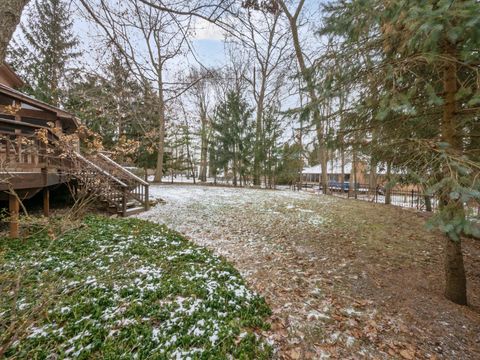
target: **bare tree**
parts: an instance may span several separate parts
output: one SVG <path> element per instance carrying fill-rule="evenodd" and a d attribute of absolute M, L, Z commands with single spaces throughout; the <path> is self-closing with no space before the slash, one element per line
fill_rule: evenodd
<path fill-rule="evenodd" d="M 207 178 L 208 150 L 209 132 L 210 134 L 209 125 L 209 111 L 212 95 L 212 82 L 216 76 L 216 74 L 213 70 L 192 68 L 188 77 L 190 83 L 194 84 L 190 89 L 189 93 L 193 99 L 194 105 L 197 109 L 201 127 L 200 130 L 200 165 L 199 180 L 205 182 Z"/>
<path fill-rule="evenodd" d="M 319 146 L 319 153 L 321 168 L 321 182 L 324 193 L 328 193 L 327 160 L 327 156 L 324 125 L 318 105 L 319 101 L 319 97 L 316 91 L 315 84 L 315 79 L 312 72 L 307 65 L 305 53 L 304 53 L 300 39 L 299 32 L 299 18 L 305 3 L 305 0 L 299 0 L 296 6 L 291 11 L 284 0 L 278 0 L 278 3 L 288 20 L 290 27 L 293 45 L 301 76 L 306 86 L 306 91 L 310 101 L 310 105 L 314 124 L 316 128 L 316 133 Z"/>
<path fill-rule="evenodd" d="M 164 164 L 163 163 L 165 140 L 166 107 L 169 101 L 178 96 L 183 90 L 179 90 L 176 83 L 168 83 L 165 78 L 165 69 L 168 62 L 176 57 L 181 56 L 186 48 L 187 38 L 191 24 L 191 17 L 180 18 L 175 16 L 170 12 L 162 11 L 150 6 L 139 0 L 129 0 L 124 2 L 119 6 L 114 7 L 103 0 L 100 1 L 100 5 L 94 9 L 84 0 L 80 0 L 93 20 L 102 27 L 109 42 L 114 44 L 118 51 L 125 59 L 130 69 L 140 82 L 152 84 L 157 92 L 157 102 L 156 111 L 158 118 L 156 142 L 157 160 L 154 181 L 159 182 L 162 177 Z"/>
<path fill-rule="evenodd" d="M 253 181 L 254 185 L 260 185 L 261 179 L 262 144 L 263 142 L 263 121 L 265 108 L 272 100 L 277 98 L 280 87 L 282 86 L 285 75 L 280 69 L 288 58 L 286 50 L 289 43 L 288 32 L 282 26 L 280 12 L 273 13 L 262 11 L 253 11 L 249 8 L 247 17 L 248 31 L 248 40 L 242 42 L 242 45 L 247 45 L 252 51 L 253 59 L 250 61 L 255 64 L 251 70 L 247 80 L 251 86 L 253 97 L 256 107 L 255 145 Z"/>

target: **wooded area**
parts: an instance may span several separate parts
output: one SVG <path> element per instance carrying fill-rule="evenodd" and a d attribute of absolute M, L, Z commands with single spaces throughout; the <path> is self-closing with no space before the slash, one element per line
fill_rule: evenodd
<path fill-rule="evenodd" d="M 466 209 L 480 206 L 480 7 L 479 1 L 356 0 L 319 3 L 305 0 L 183 1 L 130 0 L 122 1 L 82 0 L 71 2 L 62 0 L 0 1 L 0 57 L 13 67 L 26 83 L 21 90 L 37 99 L 72 112 L 101 138 L 99 146 L 123 164 L 143 169 L 155 169 L 153 182 L 183 174 L 200 181 L 224 179 L 236 186 L 250 185 L 267 188 L 300 182 L 304 166 L 320 165 L 319 183 L 323 192 L 329 193 L 328 162 L 336 160 L 344 164 L 362 161 L 367 165 L 369 186 L 377 187 L 379 171 L 383 173 L 387 190 L 397 185 L 415 184 L 437 200 L 440 208 L 429 221 L 431 228 L 442 231 L 445 250 L 446 297 L 457 304 L 467 305 L 467 286 L 461 245 L 463 236 L 480 237 L 478 219 L 469 215 Z M 221 65 L 203 64 L 196 49 L 203 27 L 212 27 L 223 50 Z"/>

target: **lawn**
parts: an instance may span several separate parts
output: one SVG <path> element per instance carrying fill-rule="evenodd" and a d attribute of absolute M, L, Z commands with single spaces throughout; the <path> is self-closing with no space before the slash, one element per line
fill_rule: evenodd
<path fill-rule="evenodd" d="M 265 320 L 271 312 L 263 298 L 247 288 L 244 281 L 237 271 L 222 258 L 192 243 L 179 234 L 163 226 L 136 219 L 110 219 L 95 216 L 87 218 L 79 227 L 56 238 L 51 232 L 39 231 L 25 240 L 0 239 L 0 357 L 32 359 L 53 358 L 146 358 L 211 359 L 232 357 L 236 359 L 261 359 L 270 357 L 271 347 L 257 334 L 269 327 Z"/>
<path fill-rule="evenodd" d="M 151 185 L 151 194 L 166 200 L 138 217 L 162 223 L 190 237 L 195 243 L 208 248 L 232 262 L 253 289 L 264 296 L 273 313 L 269 320 L 272 329 L 261 332 L 273 345 L 275 356 L 285 359 L 316 359 L 320 358 L 357 359 L 480 359 L 480 241 L 465 238 L 463 248 L 469 291 L 469 307 L 457 306 L 443 297 L 443 236 L 426 228 L 426 215 L 397 207 L 300 192 L 175 185 Z"/>

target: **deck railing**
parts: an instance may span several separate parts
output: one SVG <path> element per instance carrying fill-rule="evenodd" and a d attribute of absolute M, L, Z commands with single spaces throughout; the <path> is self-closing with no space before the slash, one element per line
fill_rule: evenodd
<path fill-rule="evenodd" d="M 54 145 L 54 139 L 51 138 L 46 142 L 35 134 L 21 133 L 12 133 L 8 131 L 0 130 L 0 171 L 39 171 L 46 168 L 55 168 L 60 171 L 65 170 L 71 167 L 71 162 L 59 148 Z"/>
<path fill-rule="evenodd" d="M 149 184 L 110 159 L 105 155 L 100 153 L 86 157 L 81 154 L 69 145 L 61 146 L 59 139 L 50 128 L 30 124 L 7 119 L 0 119 L 0 176 L 4 177 L 16 172 L 55 172 L 63 176 L 76 179 L 78 183 L 90 192 L 95 193 L 111 207 L 125 215 L 129 206 L 141 205 L 144 209 L 149 209 Z M 38 130 L 48 130 L 42 136 L 38 135 Z"/>
<path fill-rule="evenodd" d="M 129 193 L 131 197 L 138 201 L 148 210 L 149 206 L 149 183 L 137 176 L 120 165 L 111 159 L 106 155 L 100 152 L 90 157 L 92 160 L 120 180 L 127 184 Z"/>

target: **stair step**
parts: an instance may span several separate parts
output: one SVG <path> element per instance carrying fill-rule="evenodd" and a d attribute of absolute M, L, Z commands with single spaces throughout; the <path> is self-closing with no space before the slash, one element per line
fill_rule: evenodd
<path fill-rule="evenodd" d="M 75 153 L 75 159 L 78 163 L 78 168 L 74 176 L 77 178 L 78 184 L 90 191 L 95 192 L 98 197 L 102 202 L 107 210 L 114 213 L 122 214 L 122 210 L 125 204 L 125 210 L 126 216 L 135 214 L 144 211 L 143 201 L 138 200 L 140 194 L 135 193 L 137 187 L 147 185 L 142 180 L 135 176 L 113 161 L 107 158 L 103 159 L 101 154 L 97 156 L 93 156 L 86 158 L 79 153 Z M 100 179 L 106 182 L 107 185 L 104 191 L 100 190 L 95 188 L 91 181 L 93 179 Z"/>
<path fill-rule="evenodd" d="M 132 200 L 133 201 L 129 201 L 126 203 L 126 207 L 129 208 L 135 207 L 139 205 L 139 202 Z M 120 208 L 122 207 L 122 203 L 121 201 L 114 204 L 110 204 L 109 207 L 115 207 Z"/>
<path fill-rule="evenodd" d="M 128 216 L 140 213 L 146 210 L 145 209 L 143 206 L 141 206 L 139 207 L 131 208 L 127 209 L 125 216 Z M 120 210 L 117 212 L 120 214 L 122 214 L 122 211 Z"/>

